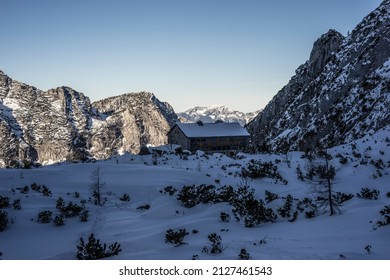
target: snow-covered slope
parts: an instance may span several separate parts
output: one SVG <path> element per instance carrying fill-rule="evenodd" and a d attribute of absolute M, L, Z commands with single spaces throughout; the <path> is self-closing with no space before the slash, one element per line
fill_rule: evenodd
<path fill-rule="evenodd" d="M 3 254 L 1 259 L 75 259 L 80 238 L 87 240 L 92 232 L 103 243 L 119 243 L 122 249 L 116 259 L 190 259 L 194 257 L 201 259 L 237 259 L 241 249 L 245 249 L 253 259 L 389 259 L 390 224 L 373 230 L 378 220 L 385 219 L 379 212 L 386 206 L 390 206 L 390 187 L 389 183 L 390 161 L 390 128 L 358 140 L 352 144 L 338 146 L 328 150 L 332 157 L 329 163 L 337 168 L 333 186 L 334 191 L 355 195 L 341 205 L 341 213 L 329 217 L 329 210 L 318 211 L 315 218 L 305 218 L 305 210 L 299 213 L 297 204 L 305 198 L 314 198 L 312 189 L 317 185 L 315 180 L 299 181 L 296 170 L 299 166 L 305 175 L 311 162 L 299 152 L 289 153 L 290 167 L 286 164 L 286 157 L 279 155 L 257 155 L 241 154 L 234 159 L 220 154 L 206 156 L 201 153 L 184 158 L 174 155 L 166 155 L 157 159 L 158 164 L 154 166 L 152 157 L 126 154 L 109 160 L 92 163 L 66 163 L 30 169 L 0 169 L 0 196 L 9 198 L 11 203 L 20 198 L 22 209 L 18 210 L 8 207 L 0 210 L 7 212 L 10 222 L 5 230 L 0 232 L 0 250 Z M 278 214 L 276 223 L 265 223 L 249 228 L 234 219 L 231 205 L 227 202 L 200 204 L 188 209 L 176 198 L 177 192 L 171 196 L 163 191 L 165 187 L 172 186 L 179 190 L 185 185 L 213 184 L 217 187 L 231 184 L 235 190 L 246 183 L 255 190 L 255 197 L 264 200 L 266 190 L 278 195 L 277 199 L 265 205 Z M 38 213 L 42 211 L 53 211 L 53 218 L 59 214 L 55 204 L 60 196 L 67 203 L 71 201 L 78 204 L 83 200 L 89 212 L 89 221 L 80 222 L 78 217 L 66 218 L 65 225 L 56 227 L 53 223 L 43 224 L 37 222 Z M 264 162 L 272 161 L 278 169 L 280 175 L 288 181 L 287 185 L 269 178 L 263 178 L 244 181 L 237 175 L 252 158 Z M 96 206 L 91 202 L 90 175 L 99 165 L 105 183 L 102 194 L 107 201 L 103 206 Z M 170 228 L 176 231 L 183 228 L 189 233 L 180 247 L 165 242 L 165 235 Z M 223 251 L 219 254 L 206 253 L 203 248 L 211 245 L 207 236 L 214 232 L 222 238 Z M 281 216 L 277 209 L 285 205 L 288 194 L 294 198 L 290 215 L 297 211 L 297 218 L 293 223 Z M 356 195 L 362 188 L 377 189 L 380 193 L 377 200 L 362 199 Z M 52 196 L 46 196 L 29 188 L 33 182 L 45 186 L 51 190 Z M 220 217 L 222 211 L 231 216 L 230 222 L 223 222 Z M 130 196 L 130 202 L 120 201 L 124 193 Z M 150 204 L 150 209 L 142 210 L 137 208 Z M 25 185 L 29 187 L 27 194 L 23 189 Z"/>
<path fill-rule="evenodd" d="M 253 136 L 254 143 L 260 150 L 271 151 L 304 150 L 311 150 L 317 147 L 329 147 L 350 142 L 356 139 L 373 133 L 390 123 L 390 50 L 389 46 L 390 36 L 390 1 L 385 0 L 377 9 L 364 18 L 360 24 L 345 38 L 335 30 L 330 30 L 315 42 L 309 60 L 297 69 L 296 73 L 285 87 L 281 89 L 264 109 L 248 126 Z"/>
<path fill-rule="evenodd" d="M 139 151 L 141 145 L 152 144 L 156 145 L 165 143 L 166 139 L 165 135 L 177 118 L 171 106 L 158 100 L 153 94 L 144 92 L 131 94 L 126 94 L 91 103 L 88 97 L 68 87 L 64 87 L 43 91 L 31 86 L 13 80 L 0 71 L 0 167 L 30 165 L 33 161 L 43 164 L 68 160 L 85 160 L 91 157 L 104 158 L 127 151 L 135 153 Z"/>
<path fill-rule="evenodd" d="M 253 119 L 259 112 L 259 111 L 249 113 L 245 113 L 233 110 L 225 106 L 219 105 L 214 105 L 206 107 L 197 106 L 193 108 L 189 109 L 184 112 L 177 114 L 181 122 L 186 123 L 194 123 L 200 120 L 206 123 L 210 122 L 214 122 L 218 120 L 225 122 L 239 122 L 243 126 Z"/>

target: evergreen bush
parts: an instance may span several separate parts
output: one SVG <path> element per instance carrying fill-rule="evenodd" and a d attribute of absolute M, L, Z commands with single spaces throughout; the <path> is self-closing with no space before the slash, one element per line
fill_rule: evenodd
<path fill-rule="evenodd" d="M 92 232 L 88 239 L 88 243 L 86 245 L 82 237 L 80 238 L 80 242 L 77 248 L 76 258 L 80 260 L 93 260 L 105 258 L 117 255 L 121 252 L 120 244 L 116 242 L 108 246 L 107 250 L 107 243 L 101 244 L 99 239 L 96 239 Z"/>
<path fill-rule="evenodd" d="M 129 195 L 125 193 L 126 194 L 122 194 L 124 195 L 118 199 L 125 202 L 129 202 L 130 200 L 130 196 Z"/>
<path fill-rule="evenodd" d="M 0 210 L 0 232 L 5 230 L 7 227 L 9 222 L 8 217 L 8 213 L 6 211 Z"/>
<path fill-rule="evenodd" d="M 234 201 L 231 204 L 233 207 L 232 211 L 237 221 L 243 221 L 245 227 L 253 227 L 260 224 L 270 222 L 276 222 L 277 217 L 271 208 L 265 208 L 263 200 L 258 200 L 254 198 L 254 190 L 246 186 L 238 188 Z"/>
<path fill-rule="evenodd" d="M 249 253 L 248 253 L 246 249 L 242 248 L 244 249 L 241 249 L 239 255 L 238 255 L 240 260 L 247 260 L 251 259 L 251 257 Z"/>
<path fill-rule="evenodd" d="M 38 215 L 37 221 L 40 223 L 50 223 L 52 219 L 52 212 L 47 210 L 45 211 L 41 211 Z"/>
<path fill-rule="evenodd" d="M 82 212 L 80 214 L 79 218 L 81 222 L 87 222 L 89 218 L 89 212 L 88 210 L 84 208 Z"/>
<path fill-rule="evenodd" d="M 17 210 L 18 210 L 22 209 L 21 205 L 21 201 L 20 199 L 16 199 L 12 204 L 13 208 Z"/>
<path fill-rule="evenodd" d="M 357 193 L 357 197 L 364 199 L 371 200 L 378 200 L 380 193 L 380 191 L 376 189 L 362 188 L 360 192 L 361 193 Z"/>
<path fill-rule="evenodd" d="M 175 231 L 171 229 L 168 229 L 165 236 L 165 243 L 169 243 L 175 245 L 175 247 L 177 247 L 181 245 L 186 244 L 184 241 L 185 235 L 186 237 L 189 233 L 185 230 L 187 229 L 180 229 L 177 231 Z"/>
<path fill-rule="evenodd" d="M 203 252 L 214 254 L 219 254 L 223 252 L 224 248 L 222 244 L 222 240 L 221 236 L 216 234 L 217 233 L 213 233 L 208 235 L 208 239 L 210 242 L 209 246 L 207 246 L 203 248 Z"/>
<path fill-rule="evenodd" d="M 9 197 L 6 197 L 0 196 L 0 209 L 1 209 L 9 208 L 10 206 L 10 202 L 8 201 L 10 201 Z"/>
<path fill-rule="evenodd" d="M 252 159 L 247 163 L 246 167 L 242 168 L 241 172 L 241 176 L 244 178 L 249 178 L 253 179 L 260 178 L 272 178 L 286 185 L 288 184 L 288 181 L 284 178 L 281 175 L 278 170 L 278 167 L 272 162 L 266 162 L 262 163 L 261 161 L 257 161 Z"/>
<path fill-rule="evenodd" d="M 225 222 L 229 222 L 230 220 L 230 215 L 224 212 L 222 212 L 221 211 L 220 216 L 221 221 Z"/>
<path fill-rule="evenodd" d="M 57 215 L 54 219 L 53 221 L 54 225 L 59 227 L 60 226 L 64 226 L 65 224 L 64 217 L 61 215 Z"/>
<path fill-rule="evenodd" d="M 277 199 L 278 199 L 278 195 L 271 192 L 267 190 L 265 190 L 265 201 L 267 204 Z"/>

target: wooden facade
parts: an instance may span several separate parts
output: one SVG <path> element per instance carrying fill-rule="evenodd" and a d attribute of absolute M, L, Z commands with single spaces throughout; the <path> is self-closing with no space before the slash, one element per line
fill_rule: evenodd
<path fill-rule="evenodd" d="M 242 150 L 249 146 L 250 134 L 238 123 L 204 123 L 186 124 L 176 123 L 167 134 L 169 144 L 176 144 L 181 146 L 183 150 L 188 150 L 192 152 L 199 150 L 211 153 L 212 152 L 221 152 Z"/>

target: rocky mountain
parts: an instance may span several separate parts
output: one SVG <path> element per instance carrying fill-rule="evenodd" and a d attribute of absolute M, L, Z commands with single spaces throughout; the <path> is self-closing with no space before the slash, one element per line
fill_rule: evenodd
<path fill-rule="evenodd" d="M 178 114 L 179 120 L 184 123 L 193 123 L 200 120 L 204 122 L 214 122 L 218 120 L 225 122 L 238 122 L 243 126 L 255 117 L 260 111 L 255 112 L 247 113 L 236 111 L 230 109 L 225 106 L 217 106 L 211 106 L 205 107 L 197 106 L 186 111 Z"/>
<path fill-rule="evenodd" d="M 339 32 L 332 30 L 323 35 L 314 43 L 309 60 L 297 68 L 296 72 L 287 85 L 280 90 L 270 102 L 248 126 L 253 138 L 253 143 L 259 150 L 284 152 L 290 150 L 309 150 L 318 147 L 329 147 L 349 142 L 370 134 L 390 124 L 390 0 L 385 0 L 379 7 L 363 19 L 347 37 L 342 36 Z"/>
<path fill-rule="evenodd" d="M 166 140 L 165 135 L 177 118 L 172 108 L 169 104 L 161 102 L 152 94 L 146 92 L 122 95 L 91 103 L 88 97 L 68 87 L 64 87 L 43 91 L 31 86 L 13 80 L 0 71 L 0 167 L 27 165 L 33 162 L 46 163 L 68 160 L 85 160 L 90 157 L 105 158 L 118 153 L 129 152 L 137 153 L 141 145 L 150 144 L 163 144 Z"/>

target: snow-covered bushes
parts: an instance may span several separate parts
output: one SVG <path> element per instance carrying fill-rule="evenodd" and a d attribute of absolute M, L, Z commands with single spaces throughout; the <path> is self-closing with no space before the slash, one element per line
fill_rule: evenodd
<path fill-rule="evenodd" d="M 173 196 L 177 191 L 177 189 L 172 186 L 167 186 L 162 190 L 160 190 L 160 193 L 166 194 L 170 194 L 168 195 Z"/>
<path fill-rule="evenodd" d="M 277 199 L 278 199 L 278 195 L 267 190 L 265 190 L 265 201 L 267 204 Z"/>
<path fill-rule="evenodd" d="M 52 219 L 52 212 L 47 210 L 43 211 L 40 211 L 42 212 L 38 213 L 37 221 L 40 223 L 50 223 Z"/>
<path fill-rule="evenodd" d="M 89 213 L 88 209 L 82 209 L 84 210 L 80 213 L 79 218 L 81 222 L 87 222 L 89 218 Z"/>
<path fill-rule="evenodd" d="M 88 242 L 86 245 L 82 237 L 80 238 L 80 242 L 77 248 L 76 258 L 80 260 L 93 260 L 105 258 L 117 255 L 121 252 L 120 244 L 116 242 L 108 246 L 108 250 L 105 242 L 102 246 L 99 239 L 96 239 L 93 233 L 88 237 Z"/>
<path fill-rule="evenodd" d="M 216 203 L 227 202 L 233 207 L 232 211 L 237 221 L 242 221 L 246 227 L 251 227 L 268 222 L 275 222 L 277 217 L 273 212 L 271 208 L 266 208 L 263 201 L 254 198 L 254 190 L 246 186 L 240 187 L 236 190 L 235 190 L 230 186 L 221 187 L 217 189 L 215 186 L 203 184 L 199 186 L 191 185 L 193 186 L 185 186 L 178 192 L 177 199 L 181 201 L 184 207 L 191 208 L 201 203 L 205 204 L 210 203 Z"/>
<path fill-rule="evenodd" d="M 21 200 L 19 199 L 17 199 L 13 201 L 12 206 L 14 209 L 18 210 L 22 209 L 21 204 Z"/>
<path fill-rule="evenodd" d="M 203 185 L 195 186 L 196 185 L 189 186 L 185 186 L 181 189 L 177 195 L 177 199 L 181 201 L 186 208 L 191 208 L 201 203 L 207 204 L 208 203 L 215 202 L 216 194 L 215 190 L 215 186 L 202 184 Z"/>
<path fill-rule="evenodd" d="M 184 241 L 184 237 L 188 235 L 189 233 L 185 230 L 187 229 L 180 229 L 177 231 L 173 231 L 172 229 L 168 229 L 165 236 L 165 243 L 169 243 L 175 245 L 175 247 L 185 244 L 186 244 Z"/>
<path fill-rule="evenodd" d="M 278 214 L 284 218 L 288 217 L 289 219 L 291 215 L 290 213 L 293 205 L 293 197 L 289 194 L 285 199 L 285 204 L 277 209 Z"/>
<path fill-rule="evenodd" d="M 288 181 L 284 178 L 281 175 L 278 170 L 278 167 L 272 162 L 266 162 L 262 163 L 261 161 L 257 161 L 252 159 L 247 163 L 246 167 L 242 168 L 241 172 L 241 176 L 244 178 L 249 178 L 253 179 L 260 178 L 272 178 L 286 185 L 288 184 Z"/>
<path fill-rule="evenodd" d="M 246 186 L 238 188 L 235 197 L 231 203 L 233 207 L 232 211 L 237 221 L 243 221 L 245 227 L 253 227 L 260 224 L 270 222 L 276 222 L 277 217 L 271 208 L 266 208 L 262 199 L 258 200 L 254 198 L 254 190 Z"/>
<path fill-rule="evenodd" d="M 221 236 L 216 234 L 217 233 L 213 233 L 208 235 L 208 239 L 210 242 L 209 246 L 205 246 L 202 250 L 202 252 L 206 253 L 215 254 L 219 254 L 223 252 L 224 248 L 224 247 L 222 244 L 222 240 Z"/>
<path fill-rule="evenodd" d="M 246 249 L 242 248 L 244 249 L 241 249 L 239 254 L 238 256 L 240 260 L 248 260 L 252 258 L 249 253 L 248 253 Z"/>
<path fill-rule="evenodd" d="M 9 220 L 8 219 L 8 213 L 6 211 L 0 210 L 0 232 L 5 230 L 7 228 Z"/>
<path fill-rule="evenodd" d="M 390 225 L 390 205 L 386 206 L 384 206 L 384 208 L 379 211 L 380 215 L 383 216 L 383 220 L 376 222 L 374 229 L 378 229 L 376 228 L 387 225 Z"/>
<path fill-rule="evenodd" d="M 37 184 L 35 182 L 30 185 L 31 189 L 32 190 L 36 192 L 41 193 L 45 196 L 51 196 L 52 194 L 52 193 L 49 188 L 48 189 L 45 185 L 41 185 Z"/>
<path fill-rule="evenodd" d="M 56 207 L 61 214 L 66 218 L 79 216 L 81 213 L 85 208 L 84 207 L 77 204 L 78 203 L 74 203 L 71 201 L 66 205 L 62 198 L 60 198 L 57 200 Z"/>
<path fill-rule="evenodd" d="M 8 201 L 10 201 L 9 197 L 6 197 L 0 196 L 0 209 L 1 209 L 9 208 L 10 206 L 10 202 Z"/>
<path fill-rule="evenodd" d="M 54 219 L 53 221 L 54 225 L 59 227 L 60 226 L 66 225 L 65 224 L 64 217 L 61 215 L 57 215 Z"/>
<path fill-rule="evenodd" d="M 142 205 L 136 208 L 136 210 L 142 211 L 147 210 L 151 209 L 150 208 L 150 205 L 148 204 L 144 204 L 146 205 Z"/>
<path fill-rule="evenodd" d="M 225 222 L 229 222 L 230 220 L 230 215 L 224 212 L 222 212 L 221 211 L 220 216 L 221 221 Z"/>
<path fill-rule="evenodd" d="M 118 199 L 122 201 L 125 202 L 129 202 L 130 200 L 130 196 L 129 195 L 125 193 L 126 194 L 122 194 L 124 195 Z"/>
<path fill-rule="evenodd" d="M 357 197 L 364 199 L 371 200 L 378 200 L 380 193 L 380 191 L 376 189 L 362 188 L 360 192 L 361 193 L 357 193 Z"/>

